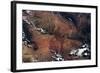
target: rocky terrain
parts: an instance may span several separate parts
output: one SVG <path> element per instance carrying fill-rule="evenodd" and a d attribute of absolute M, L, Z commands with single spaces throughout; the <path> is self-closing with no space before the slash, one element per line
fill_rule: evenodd
<path fill-rule="evenodd" d="M 22 44 L 22 56 L 23 62 L 39 62 L 56 61 L 60 61 L 75 60 L 79 60 L 90 59 L 91 57 L 91 47 L 90 49 L 91 43 L 90 45 L 91 39 L 91 31 L 90 27 L 91 18 L 89 13 L 83 13 L 59 12 L 41 11 L 23 10 L 22 15 L 22 27 L 23 25 L 22 39 L 23 43 Z"/>

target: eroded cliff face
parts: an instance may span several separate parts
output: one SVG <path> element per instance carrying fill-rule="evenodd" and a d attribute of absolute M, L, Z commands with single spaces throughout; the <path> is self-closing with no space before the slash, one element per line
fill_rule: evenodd
<path fill-rule="evenodd" d="M 22 16 L 23 26 L 23 32 L 25 36 L 24 37 L 22 41 L 23 41 L 23 45 L 22 43 L 23 49 L 22 47 L 23 62 L 42 62 L 51 61 L 70 60 L 81 59 L 85 59 L 84 57 L 80 58 L 81 57 L 71 56 L 70 53 L 73 49 L 76 49 L 82 46 L 82 44 L 86 43 L 88 42 L 85 42 L 87 36 L 89 35 L 85 34 L 85 37 L 82 31 L 88 26 L 90 27 L 89 20 L 91 18 L 86 18 L 88 17 L 84 14 L 79 14 L 72 13 L 68 14 L 68 13 L 65 15 L 69 15 L 65 17 L 64 16 L 59 12 L 55 12 L 43 11 L 39 11 L 23 10 Z M 72 15 L 73 19 L 70 18 L 68 17 Z M 75 21 L 78 22 L 79 20 L 79 23 L 77 23 L 77 27 Z M 80 28 L 84 26 L 85 26 L 83 30 L 83 28 Z M 90 31 L 88 33 L 90 36 Z M 59 57 L 63 57 L 61 58 L 59 60 Z M 74 20 L 74 17 L 75 18 L 77 19 Z M 82 16 L 80 17 L 79 15 L 80 15 Z M 65 18 L 67 17 L 69 18 Z"/>

